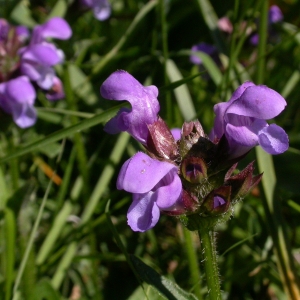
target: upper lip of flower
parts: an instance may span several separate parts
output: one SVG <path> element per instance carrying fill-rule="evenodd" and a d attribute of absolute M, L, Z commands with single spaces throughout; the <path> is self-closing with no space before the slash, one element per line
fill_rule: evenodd
<path fill-rule="evenodd" d="M 158 93 L 157 87 L 153 86 L 149 86 L 145 87 L 138 82 L 135 78 L 125 71 L 119 70 L 110 75 L 104 82 L 100 88 L 100 92 L 103 97 L 109 100 L 115 100 L 119 101 L 126 100 L 131 103 L 131 109 L 121 109 L 118 114 L 107 123 L 104 129 L 110 133 L 115 133 L 121 131 L 127 131 L 136 139 L 145 145 L 147 143 L 148 131 L 148 125 L 154 123 L 158 118 L 158 114 L 160 107 L 157 99 Z"/>
<path fill-rule="evenodd" d="M 285 99 L 275 91 L 265 86 L 261 85 L 257 86 L 250 82 L 246 82 L 238 88 L 228 102 L 215 105 L 214 109 L 216 116 L 214 127 L 210 135 L 212 141 L 218 140 L 225 134 L 231 148 L 231 157 L 242 155 L 258 144 L 262 146 L 264 150 L 271 154 L 276 154 L 284 152 L 288 147 L 288 138 L 283 129 L 277 126 L 272 125 L 272 130 L 266 128 L 270 125 L 265 121 L 273 118 L 282 112 L 286 105 Z"/>

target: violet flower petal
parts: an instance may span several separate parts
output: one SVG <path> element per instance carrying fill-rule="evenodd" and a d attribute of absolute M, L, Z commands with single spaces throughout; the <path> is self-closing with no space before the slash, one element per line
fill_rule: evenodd
<path fill-rule="evenodd" d="M 214 202 L 213 208 L 216 208 L 225 204 L 226 204 L 226 202 L 223 197 L 219 196 L 220 195 L 215 195 L 213 199 L 213 204 Z"/>
<path fill-rule="evenodd" d="M 16 26 L 16 32 L 18 37 L 21 42 L 25 42 L 30 36 L 30 33 L 27 27 L 23 26 L 19 25 L 21 26 Z"/>
<path fill-rule="evenodd" d="M 240 115 L 262 119 L 267 120 L 273 118 L 279 114 L 286 106 L 286 102 L 284 98 L 280 94 L 273 90 L 265 86 L 249 86 L 239 98 L 232 102 L 226 111 L 226 115 L 230 113 Z M 225 114 L 225 122 L 226 120 L 226 116 Z"/>
<path fill-rule="evenodd" d="M 48 43 L 44 43 L 46 44 L 38 44 L 26 47 L 22 52 L 22 58 L 21 56 L 22 61 L 30 61 L 41 64 L 47 66 L 53 66 L 56 64 L 60 63 L 62 60 L 61 53 L 52 45 Z"/>
<path fill-rule="evenodd" d="M 177 167 L 170 163 L 156 160 L 151 158 L 144 153 L 138 152 L 131 158 L 125 162 L 120 171 L 117 181 L 117 189 L 123 189 L 128 192 L 141 194 L 146 193 L 153 189 L 169 172 L 173 171 L 177 172 Z"/>
<path fill-rule="evenodd" d="M 259 145 L 267 152 L 273 155 L 278 154 L 285 152 L 288 148 L 289 146 L 289 142 L 288 137 L 285 131 L 280 127 L 275 124 L 271 124 L 263 129 L 259 134 L 258 136 L 259 140 Z"/>
<path fill-rule="evenodd" d="M 33 106 L 35 100 L 36 94 L 34 89 L 27 77 L 21 76 L 7 82 L 0 84 L 0 105 L 5 112 L 12 114 L 14 122 L 21 128 L 26 128 L 33 125 L 36 121 L 36 112 Z"/>
<path fill-rule="evenodd" d="M 167 210 L 171 211 L 177 207 L 178 205 L 181 206 L 181 205 L 178 201 L 181 195 L 182 191 L 182 185 L 181 180 L 178 175 L 176 169 L 172 169 L 163 179 L 159 185 L 163 184 L 163 186 L 161 186 L 157 189 L 156 194 L 156 202 L 158 207 L 162 210 L 169 211 Z"/>
<path fill-rule="evenodd" d="M 54 38 L 63 40 L 68 39 L 72 36 L 72 31 L 70 27 L 67 22 L 63 19 L 59 17 L 54 17 L 45 23 L 41 25 L 39 25 L 34 28 L 31 40 L 31 44 L 41 43 L 43 41 L 47 38 Z"/>
<path fill-rule="evenodd" d="M 144 232 L 154 227 L 158 221 L 160 216 L 160 210 L 155 202 L 152 197 L 152 193 L 145 194 L 133 194 L 133 201 L 129 208 L 127 215 L 128 224 L 134 232 L 135 231 Z"/>
<path fill-rule="evenodd" d="M 229 102 L 224 102 L 214 105 L 214 112 L 216 116 L 215 117 L 214 126 L 210 134 L 209 135 L 210 139 L 213 141 L 216 139 L 220 139 L 225 132 L 225 124 L 224 119 L 225 113 L 230 104 Z"/>
<path fill-rule="evenodd" d="M 268 15 L 268 20 L 269 24 L 272 24 L 280 22 L 283 20 L 283 15 L 280 9 L 277 5 L 273 5 L 269 8 Z"/>
<path fill-rule="evenodd" d="M 106 123 L 103 130 L 110 134 L 116 134 L 120 132 L 121 131 L 126 131 L 128 128 L 125 124 L 123 117 L 126 119 L 127 114 L 131 112 L 131 109 L 127 108 L 121 108 L 118 112 L 116 116 L 111 119 Z"/>
<path fill-rule="evenodd" d="M 49 67 L 42 65 L 31 63 L 23 62 L 21 65 L 21 70 L 22 74 L 27 75 L 32 81 L 36 81 L 36 82 L 41 88 L 46 90 L 50 89 L 53 85 L 53 81 L 55 76 L 55 74 L 54 70 L 50 67 Z"/>
<path fill-rule="evenodd" d="M 225 121 L 224 123 L 225 114 L 227 111 L 228 107 L 242 95 L 248 87 L 255 86 L 252 82 L 249 81 L 244 83 L 235 90 L 232 96 L 228 102 L 222 102 L 215 105 L 214 108 L 215 115 L 216 115 L 214 123 L 214 127 L 212 131 L 209 135 L 210 139 L 213 141 L 216 139 L 220 139 L 225 132 Z"/>
<path fill-rule="evenodd" d="M 132 135 L 136 139 L 142 143 L 146 144 L 148 133 L 147 125 L 153 123 L 158 119 L 157 115 L 160 108 L 157 98 L 158 94 L 158 89 L 154 86 L 149 86 L 145 87 L 138 82 L 135 78 L 125 71 L 119 70 L 110 75 L 104 82 L 100 88 L 100 92 L 103 97 L 110 100 L 118 100 L 116 101 L 126 100 L 130 102 L 131 106 L 130 111 L 121 110 L 123 111 L 112 119 L 115 119 L 106 125 L 105 130 L 110 132 L 110 125 L 112 125 L 114 133 L 116 131 L 116 127 L 119 126 L 119 131 L 126 131 Z"/>
<path fill-rule="evenodd" d="M 22 105 L 16 105 L 13 110 L 12 113 L 13 119 L 16 124 L 21 128 L 26 128 L 31 126 L 35 124 L 36 122 L 37 116 L 35 108 L 27 103 L 26 103 Z"/>
<path fill-rule="evenodd" d="M 81 0 L 81 3 L 85 6 L 93 10 L 94 16 L 97 19 L 101 21 L 103 21 L 107 19 L 110 16 L 111 12 L 111 7 L 110 3 L 106 0 Z"/>
<path fill-rule="evenodd" d="M 227 140 L 231 140 L 230 139 L 234 140 L 236 144 L 237 144 L 249 147 L 253 147 L 257 145 L 258 143 L 258 136 L 246 126 L 242 126 L 238 127 L 231 124 L 227 124 L 226 129 L 226 134 Z M 230 143 L 229 141 L 229 143 L 230 149 L 233 146 L 231 141 Z"/>
<path fill-rule="evenodd" d="M 181 129 L 179 128 L 174 128 L 172 129 L 171 130 L 172 136 L 174 137 L 175 141 L 177 141 L 181 139 Z"/>
<path fill-rule="evenodd" d="M 103 21 L 107 19 L 111 14 L 111 7 L 108 1 L 106 0 L 93 0 L 93 11 L 95 18 L 101 21 Z"/>
<path fill-rule="evenodd" d="M 253 82 L 247 81 L 245 82 L 236 89 L 233 93 L 229 101 L 227 102 L 231 103 L 241 97 L 242 95 L 248 87 L 255 86 L 255 84 Z"/>

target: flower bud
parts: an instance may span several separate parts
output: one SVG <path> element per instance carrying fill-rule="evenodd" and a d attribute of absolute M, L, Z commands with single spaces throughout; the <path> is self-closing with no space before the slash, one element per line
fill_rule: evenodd
<path fill-rule="evenodd" d="M 225 177 L 225 183 L 226 185 L 230 185 L 232 188 L 232 199 L 235 199 L 239 197 L 244 197 L 253 188 L 259 183 L 262 177 L 262 174 L 253 177 L 254 166 L 254 162 L 251 162 L 246 168 L 237 174 L 231 177 L 232 169 L 236 167 L 236 164 L 228 171 Z"/>
<path fill-rule="evenodd" d="M 184 178 L 185 179 L 189 182 L 194 183 L 199 183 L 204 180 L 203 179 L 207 178 L 207 167 L 204 161 L 204 160 L 199 157 L 189 157 L 184 159 L 181 165 L 181 173 Z"/>
<path fill-rule="evenodd" d="M 230 205 L 231 187 L 232 186 L 222 186 L 218 188 L 209 193 L 207 197 L 205 199 L 201 207 L 201 211 L 206 215 L 210 216 L 214 216 L 219 215 L 225 213 L 228 209 Z"/>
<path fill-rule="evenodd" d="M 204 137 L 205 135 L 204 131 L 199 121 L 197 119 L 196 121 L 188 122 L 184 122 L 183 126 L 182 127 L 182 136 L 180 142 L 180 150 L 181 156 L 185 156 L 192 146 L 197 143 L 200 137 Z"/>

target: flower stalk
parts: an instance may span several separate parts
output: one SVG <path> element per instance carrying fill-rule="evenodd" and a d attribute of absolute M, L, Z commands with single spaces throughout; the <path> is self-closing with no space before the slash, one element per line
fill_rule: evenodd
<path fill-rule="evenodd" d="M 209 299 L 214 300 L 221 300 L 221 296 L 219 276 L 217 260 L 216 245 L 213 229 L 209 228 L 210 227 L 199 226 L 198 232 L 201 241 L 202 255 L 202 260 L 204 264 L 205 271 L 208 291 Z"/>

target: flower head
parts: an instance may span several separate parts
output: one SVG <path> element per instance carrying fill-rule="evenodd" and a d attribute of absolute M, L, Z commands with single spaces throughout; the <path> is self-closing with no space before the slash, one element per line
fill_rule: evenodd
<path fill-rule="evenodd" d="M 36 113 L 33 106 L 36 95 L 35 90 L 30 81 L 34 82 L 38 86 L 47 92 L 46 97 L 50 100 L 56 100 L 64 97 L 63 87 L 61 82 L 55 73 L 54 66 L 63 62 L 64 56 L 62 50 L 56 48 L 56 46 L 47 40 L 48 38 L 67 39 L 71 36 L 72 32 L 70 27 L 65 20 L 55 17 L 45 23 L 34 28 L 31 37 L 29 30 L 23 26 L 11 26 L 5 19 L 0 19 L 0 108 L 7 113 L 12 115 L 14 122 L 21 128 L 32 126 L 36 120 Z"/>
<path fill-rule="evenodd" d="M 145 145 L 149 134 L 148 125 L 154 123 L 158 118 L 157 114 L 158 114 L 160 107 L 157 99 L 158 93 L 157 87 L 153 86 L 143 87 L 135 78 L 125 71 L 121 70 L 113 73 L 105 80 L 100 89 L 100 92 L 103 97 L 109 100 L 118 100 L 116 101 L 126 100 L 131 103 L 131 108 L 123 108 L 118 112 L 117 116 L 111 119 L 105 126 L 105 131 L 112 134 L 122 131 L 126 131 L 134 137 L 138 141 Z"/>
<path fill-rule="evenodd" d="M 125 162 L 121 169 L 117 182 L 117 189 L 123 189 L 133 194 L 133 201 L 129 209 L 127 216 L 129 226 L 135 231 L 145 231 L 150 229 L 155 226 L 158 221 L 160 215 L 160 211 L 173 211 L 182 210 L 181 196 L 182 192 L 182 186 L 181 181 L 177 173 L 178 169 L 176 166 L 170 163 L 156 160 L 141 152 L 139 152 Z"/>
<path fill-rule="evenodd" d="M 64 59 L 64 53 L 59 49 L 57 49 L 55 45 L 46 41 L 47 38 L 67 39 L 71 37 L 72 32 L 70 27 L 65 20 L 55 17 L 45 23 L 34 28 L 30 43 L 27 47 L 25 47 L 20 50 L 21 58 L 21 64 L 20 68 L 22 73 L 30 78 L 31 80 L 36 82 L 38 86 L 45 90 L 51 90 L 54 84 L 55 84 L 56 78 L 55 72 L 53 68 L 56 64 L 62 63 Z M 59 95 L 63 97 L 65 93 L 61 92 Z"/>
<path fill-rule="evenodd" d="M 214 142 L 219 141 L 224 134 L 229 144 L 229 151 L 231 158 L 241 156 L 246 153 L 255 146 L 259 145 L 267 152 L 271 154 L 280 154 L 287 150 L 288 146 L 288 136 L 282 128 L 274 124 L 269 125 L 266 121 L 275 117 L 281 113 L 286 106 L 286 102 L 282 96 L 275 91 L 263 85 L 255 85 L 250 82 L 246 82 L 239 87 L 234 93 L 229 101 L 215 105 L 214 110 L 216 116 L 213 130 L 210 134 L 210 139 Z"/>
<path fill-rule="evenodd" d="M 262 175 L 253 176 L 254 167 L 252 163 L 239 173 L 232 175 L 237 166 L 237 162 L 254 146 L 259 144 L 268 152 L 272 154 L 282 153 L 288 146 L 287 134 L 277 125 L 268 125 L 265 120 L 275 117 L 284 109 L 286 102 L 278 93 L 264 86 L 257 86 L 250 82 L 246 82 L 235 91 L 229 102 L 217 104 L 215 108 L 216 118 L 214 127 L 209 138 L 205 133 L 199 121 L 185 122 L 181 129 L 170 130 L 162 118 L 158 116 L 159 106 L 157 99 L 158 91 L 156 87 L 152 86 L 144 87 L 129 74 L 124 71 L 116 71 L 102 85 L 100 91 L 103 97 L 112 100 L 126 100 L 130 102 L 131 109 L 124 108 L 106 124 L 105 130 L 110 133 L 126 131 L 143 144 L 148 154 L 139 152 L 124 163 L 118 176 L 117 187 L 133 194 L 133 200 L 127 214 L 128 223 L 132 230 L 144 232 L 154 227 L 162 213 L 172 216 L 179 216 L 190 230 L 197 230 L 199 222 L 203 225 L 212 228 L 219 222 L 229 218 L 234 204 L 239 201 L 254 187 L 260 182 Z"/>

